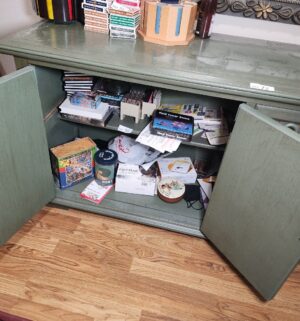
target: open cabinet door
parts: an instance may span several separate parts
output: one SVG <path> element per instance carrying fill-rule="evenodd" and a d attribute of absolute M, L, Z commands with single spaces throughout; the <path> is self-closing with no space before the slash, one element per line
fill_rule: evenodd
<path fill-rule="evenodd" d="M 290 273 L 298 262 L 300 257 L 300 135 L 245 105 L 242 105 L 239 110 L 235 126 L 225 153 L 213 193 L 201 230 L 265 299 L 269 300 L 274 296 Z"/>
<path fill-rule="evenodd" d="M 41 105 L 34 68 L 35 67 L 27 67 L 10 75 L 0 78 L 0 244 L 2 244 L 13 234 L 35 213 L 54 197 L 54 185 L 51 170 L 45 130 L 42 115 Z"/>

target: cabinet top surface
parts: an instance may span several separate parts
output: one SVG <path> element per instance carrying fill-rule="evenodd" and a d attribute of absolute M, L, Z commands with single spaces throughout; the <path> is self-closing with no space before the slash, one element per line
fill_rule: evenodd
<path fill-rule="evenodd" d="M 145 79 L 158 84 L 165 84 L 184 89 L 203 90 L 214 93 L 224 93 L 234 96 L 258 98 L 267 101 L 285 102 L 300 106 L 300 46 L 219 35 L 214 35 L 208 40 L 203 41 L 196 39 L 188 46 L 167 47 L 145 42 L 140 39 L 135 41 L 129 40 L 110 39 L 107 35 L 85 31 L 80 23 L 68 25 L 57 25 L 47 22 L 42 22 L 0 40 L 0 52 L 20 57 L 28 58 L 30 62 L 53 63 L 70 68 L 78 68 L 88 71 L 132 78 L 138 80 Z M 251 88 L 250 83 L 273 87 L 274 91 Z"/>

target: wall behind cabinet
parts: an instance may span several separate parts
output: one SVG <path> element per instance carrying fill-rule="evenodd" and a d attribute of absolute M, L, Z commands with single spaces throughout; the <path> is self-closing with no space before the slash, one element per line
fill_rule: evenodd
<path fill-rule="evenodd" d="M 31 0 L 0 0 L 0 38 L 14 32 L 19 30 L 36 22 L 40 20 L 40 19 L 35 13 L 32 8 L 32 4 Z M 0 54 L 0 75 L 9 73 L 15 70 L 15 67 L 13 59 L 11 56 Z"/>
<path fill-rule="evenodd" d="M 254 19 L 250 19 L 239 17 L 235 17 L 224 15 L 216 14 L 213 26 L 212 32 L 244 37 L 250 38 L 267 40 L 300 45 L 300 25 L 279 23 L 262 20 Z"/>

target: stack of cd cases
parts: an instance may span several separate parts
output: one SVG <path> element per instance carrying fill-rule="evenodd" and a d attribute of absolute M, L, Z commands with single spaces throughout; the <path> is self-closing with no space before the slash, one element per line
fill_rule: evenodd
<path fill-rule="evenodd" d="M 94 82 L 94 77 L 87 75 L 79 73 L 73 72 L 64 71 L 64 75 L 63 79 L 64 85 L 64 89 L 66 92 L 68 97 L 72 95 L 79 92 L 87 94 L 91 94 L 93 88 Z"/>
<path fill-rule="evenodd" d="M 84 0 L 82 4 L 82 7 L 84 11 L 84 18 L 85 24 L 84 29 L 89 31 L 93 31 L 108 34 L 109 32 L 109 17 L 108 10 L 111 6 L 112 0 Z"/>

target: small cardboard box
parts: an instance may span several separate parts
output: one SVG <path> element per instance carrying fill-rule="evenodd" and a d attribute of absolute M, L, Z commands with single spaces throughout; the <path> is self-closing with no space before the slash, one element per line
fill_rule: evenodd
<path fill-rule="evenodd" d="M 174 178 L 178 179 L 184 183 L 185 184 L 194 184 L 197 178 L 197 174 L 192 162 L 190 158 L 188 157 L 179 157 L 177 158 L 164 158 L 157 161 L 161 177 L 164 178 Z"/>
<path fill-rule="evenodd" d="M 96 145 L 89 137 L 85 137 L 50 149 L 51 153 L 51 157 L 52 165 L 54 171 L 59 181 L 60 188 L 64 189 L 73 185 L 80 182 L 85 179 L 94 177 L 94 155 L 96 151 Z"/>

